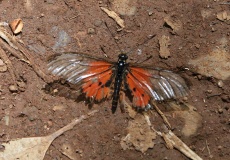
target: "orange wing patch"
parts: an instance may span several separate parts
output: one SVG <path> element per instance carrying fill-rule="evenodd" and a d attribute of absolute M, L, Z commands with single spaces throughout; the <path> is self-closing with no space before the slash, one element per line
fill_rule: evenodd
<path fill-rule="evenodd" d="M 92 64 L 90 64 L 90 66 L 86 74 L 93 74 L 92 78 L 91 76 L 87 78 L 83 79 L 84 83 L 82 87 L 82 92 L 85 93 L 87 98 L 92 98 L 99 102 L 99 101 L 110 96 L 110 88 L 104 85 L 111 79 L 111 74 L 112 76 L 113 72 L 110 68 L 111 66 L 111 64 L 104 62 L 92 62 Z"/>
<path fill-rule="evenodd" d="M 135 68 L 133 67 L 129 69 L 131 70 L 127 75 L 126 80 L 130 90 L 132 92 L 133 98 L 133 105 L 136 107 L 141 107 L 143 110 L 148 105 L 151 98 L 147 92 L 148 88 L 144 85 L 142 84 L 145 83 L 150 84 L 150 80 L 148 76 L 145 75 L 148 75 L 145 70 L 140 68 Z M 146 74 L 141 74 L 144 73 Z"/>

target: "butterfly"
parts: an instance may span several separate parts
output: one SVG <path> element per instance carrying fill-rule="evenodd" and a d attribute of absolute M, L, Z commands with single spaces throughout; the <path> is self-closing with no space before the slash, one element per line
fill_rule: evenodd
<path fill-rule="evenodd" d="M 112 98 L 112 108 L 111 106 L 112 113 L 115 113 L 120 99 L 120 92 L 123 91 L 127 96 L 131 95 L 132 106 L 138 110 L 147 110 L 153 107 L 151 103 L 152 100 L 159 101 L 170 99 L 174 99 L 179 97 L 183 97 L 187 95 L 188 88 L 183 78 L 171 71 L 159 68 L 155 68 L 150 66 L 132 63 L 127 63 L 128 55 L 123 53 L 118 55 L 118 60 L 115 62 L 109 59 L 105 59 L 80 53 L 64 53 L 54 57 L 48 64 L 48 69 L 52 74 L 64 78 L 68 82 L 73 85 L 78 96 L 82 94 L 93 103 L 94 102 L 100 102 L 103 100 Z"/>

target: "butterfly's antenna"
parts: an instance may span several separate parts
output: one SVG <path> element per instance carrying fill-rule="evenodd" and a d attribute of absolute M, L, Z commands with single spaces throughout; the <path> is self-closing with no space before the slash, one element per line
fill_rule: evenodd
<path fill-rule="evenodd" d="M 140 44 L 139 44 L 128 52 L 127 51 L 127 55 L 131 53 L 135 50 L 140 46 L 146 43 L 152 39 L 157 35 L 155 34 L 153 35 L 149 35 L 147 39 L 145 40 Z"/>
<path fill-rule="evenodd" d="M 122 52 L 121 48 L 120 47 L 114 37 L 116 37 L 114 35 L 108 26 L 106 22 L 105 23 L 104 21 L 105 25 L 109 31 L 111 35 L 114 40 L 114 41 L 116 44 L 120 52 Z"/>
<path fill-rule="evenodd" d="M 147 61 L 153 57 L 152 55 L 148 57 L 144 60 L 140 62 L 136 62 L 139 63 L 143 63 Z"/>

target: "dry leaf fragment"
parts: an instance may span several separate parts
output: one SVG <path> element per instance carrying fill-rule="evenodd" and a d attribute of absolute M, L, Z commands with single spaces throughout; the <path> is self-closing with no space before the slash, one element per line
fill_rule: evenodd
<path fill-rule="evenodd" d="M 17 19 L 13 20 L 10 24 L 10 27 L 15 35 L 16 34 L 17 34 L 21 32 L 23 27 L 23 23 L 21 19 Z"/>
<path fill-rule="evenodd" d="M 167 36 L 163 35 L 159 40 L 160 49 L 159 53 L 160 51 L 160 56 L 161 58 L 165 58 L 165 59 L 169 58 L 170 54 L 169 48 L 168 47 L 170 44 L 170 40 L 169 36 Z"/>
<path fill-rule="evenodd" d="M 43 137 L 37 137 L 23 138 L 15 140 L 10 141 L 7 143 L 0 144 L 5 147 L 4 148 L 4 152 L 0 152 L 0 160 L 16 160 L 14 159 L 23 160 L 43 160 L 44 157 L 46 152 L 53 140 L 65 132 L 71 129 L 77 124 L 88 118 L 92 116 L 97 112 L 99 112 L 97 110 L 93 110 L 93 111 L 74 120 L 70 123 L 69 124 L 50 135 Z"/>
<path fill-rule="evenodd" d="M 125 27 L 124 22 L 124 20 L 119 17 L 118 14 L 113 11 L 108 10 L 107 8 L 101 7 L 100 7 L 108 16 L 115 20 L 118 25 L 123 29 Z"/>

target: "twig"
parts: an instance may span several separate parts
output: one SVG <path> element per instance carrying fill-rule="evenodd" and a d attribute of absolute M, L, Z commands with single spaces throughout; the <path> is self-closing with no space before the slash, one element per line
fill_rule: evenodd
<path fill-rule="evenodd" d="M 208 151 L 209 157 L 212 157 L 210 150 L 208 145 L 207 140 L 205 141 L 206 145 Z"/>
<path fill-rule="evenodd" d="M 96 113 L 98 112 L 98 110 L 94 110 L 90 112 L 86 115 L 82 115 L 81 117 L 75 119 L 70 123 L 64 127 L 60 129 L 54 133 L 50 135 L 50 136 L 54 138 L 54 139 L 62 134 L 67 131 L 71 129 L 77 124 L 81 122 L 86 119 L 90 118 L 92 116 Z"/>
<path fill-rule="evenodd" d="M 173 147 L 174 147 L 184 154 L 188 157 L 192 159 L 193 160 L 202 160 L 202 158 L 200 157 L 194 152 L 185 144 L 170 130 L 169 131 L 169 132 L 165 134 L 166 133 L 162 133 L 164 134 L 164 138 L 167 138 L 168 141 L 172 143 Z"/>
<path fill-rule="evenodd" d="M 169 122 L 163 113 L 164 112 L 160 112 L 162 111 L 157 107 L 156 102 L 155 104 L 153 100 L 152 103 L 155 109 L 162 118 L 166 124 L 169 128 L 170 130 L 171 128 L 171 126 Z"/>
<path fill-rule="evenodd" d="M 35 64 L 34 58 L 29 52 L 28 50 L 27 50 L 23 47 L 17 42 L 15 40 L 15 44 L 18 48 L 28 60 L 29 61 L 31 66 L 40 78 L 41 78 L 47 83 L 51 82 L 52 81 L 50 77 L 45 74 L 36 63 Z"/>
<path fill-rule="evenodd" d="M 34 58 L 27 49 L 22 46 L 17 42 L 15 37 L 12 36 L 8 33 L 2 28 L 0 28 L 0 37 L 6 41 L 10 46 L 6 45 L 1 39 L 0 41 L 0 45 L 7 49 L 10 52 L 16 57 L 26 62 L 31 65 L 31 66 L 37 74 L 39 76 L 47 83 L 52 81 L 50 77 L 45 74 L 35 62 Z M 21 52 L 16 52 L 15 50 L 18 50 Z M 16 49 L 14 50 L 12 48 Z"/>
<path fill-rule="evenodd" d="M 108 10 L 107 8 L 101 7 L 100 7 L 108 16 L 115 20 L 118 25 L 123 29 L 125 27 L 124 22 L 124 20 L 119 17 L 118 14 L 113 11 Z"/>
<path fill-rule="evenodd" d="M 19 52 L 18 52 L 5 43 L 4 41 L 0 39 L 0 46 L 3 47 L 4 50 L 8 50 L 11 54 L 20 60 L 29 64 L 30 64 L 28 60 L 26 60 L 24 56 Z"/>

